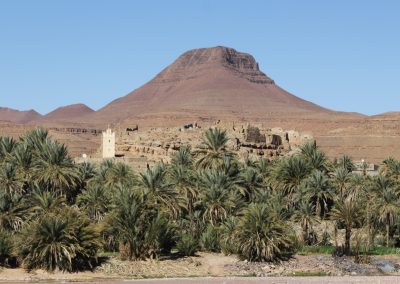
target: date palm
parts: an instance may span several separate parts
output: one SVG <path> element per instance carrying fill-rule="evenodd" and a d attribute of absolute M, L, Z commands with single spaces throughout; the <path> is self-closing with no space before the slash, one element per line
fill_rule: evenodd
<path fill-rule="evenodd" d="M 103 219 L 105 215 L 111 208 L 111 198 L 109 192 L 102 186 L 98 184 L 91 185 L 80 193 L 77 198 L 77 205 L 93 220 L 98 223 Z"/>
<path fill-rule="evenodd" d="M 0 168 L 0 190 L 5 193 L 10 195 L 18 193 L 18 194 L 23 193 L 25 189 L 24 186 L 24 180 L 17 174 L 17 170 L 16 166 L 10 163 L 5 163 Z"/>
<path fill-rule="evenodd" d="M 74 165 L 72 158 L 68 154 L 67 148 L 65 146 L 51 140 L 48 140 L 43 146 L 39 155 L 34 164 L 34 176 L 39 185 L 50 191 L 60 194 L 66 194 L 71 197 L 79 179 L 78 171 Z"/>
<path fill-rule="evenodd" d="M 348 198 L 342 199 L 337 200 L 330 214 L 330 217 L 333 221 L 342 223 L 345 228 L 345 254 L 349 255 L 351 251 L 350 248 L 350 241 L 353 228 L 358 225 L 361 220 L 363 216 L 361 205 L 359 204 L 354 196 L 349 196 Z"/>
<path fill-rule="evenodd" d="M 223 162 L 224 157 L 232 157 L 233 153 L 227 149 L 227 143 L 229 140 L 226 131 L 218 128 L 211 128 L 206 130 L 202 139 L 202 143 L 199 145 L 199 149 L 194 152 L 199 158 L 196 162 L 196 166 L 204 169 L 209 168 L 216 167 L 220 166 Z"/>
<path fill-rule="evenodd" d="M 328 202 L 332 200 L 334 196 L 334 192 L 329 179 L 327 175 L 320 171 L 314 171 L 311 175 L 305 182 L 304 193 L 305 198 L 315 205 L 315 211 L 317 216 L 322 217 L 325 215 L 328 209 Z"/>
<path fill-rule="evenodd" d="M 303 181 L 308 177 L 311 171 L 311 168 L 309 164 L 306 159 L 300 156 L 294 156 L 284 159 L 278 162 L 274 170 L 274 178 L 279 186 L 283 187 L 284 191 L 288 194 L 291 194 L 295 192 L 300 190 L 300 186 Z"/>
<path fill-rule="evenodd" d="M 126 164 L 120 162 L 113 165 L 110 170 L 108 170 L 106 178 L 105 186 L 111 189 L 115 188 L 117 186 L 130 186 L 134 185 L 136 181 L 136 177 L 131 167 Z"/>
<path fill-rule="evenodd" d="M 234 201 L 232 199 L 233 185 L 232 181 L 228 175 L 221 171 L 213 170 L 206 170 L 201 173 L 199 178 L 200 180 L 201 196 L 202 204 L 205 208 L 203 216 L 203 220 L 208 220 L 212 226 L 216 226 L 222 222 L 228 215 L 228 213 L 234 205 Z"/>
<path fill-rule="evenodd" d="M 239 255 L 242 259 L 246 259 L 250 261 L 274 261 L 288 257 L 293 253 L 293 243 L 290 232 L 290 229 L 287 222 L 278 218 L 275 214 L 270 211 L 267 205 L 263 204 L 251 204 L 249 207 L 244 209 L 238 222 L 237 231 L 237 236 L 236 240 L 238 245 Z"/>
<path fill-rule="evenodd" d="M 375 207 L 378 213 L 380 221 L 384 222 L 386 229 L 386 245 L 389 246 L 390 240 L 390 229 L 395 223 L 398 217 L 400 212 L 399 208 L 400 206 L 399 197 L 399 193 L 395 189 L 388 179 L 383 176 L 378 176 L 374 183 L 376 195 Z"/>
<path fill-rule="evenodd" d="M 311 245 L 312 243 L 310 239 L 310 232 L 312 232 L 313 228 L 313 224 L 314 224 L 320 221 L 315 213 L 315 206 L 312 204 L 306 201 L 302 201 L 299 205 L 298 209 L 295 212 L 293 216 L 293 220 L 300 223 L 303 231 L 302 239 L 303 239 L 304 244 Z"/>
<path fill-rule="evenodd" d="M 144 173 L 140 173 L 139 184 L 140 189 L 144 200 L 150 204 L 156 205 L 159 204 L 166 208 L 171 212 L 173 216 L 177 216 L 179 214 L 181 207 L 181 200 L 171 185 L 167 182 L 166 177 L 167 172 L 166 167 L 162 164 L 158 164 L 148 169 Z"/>

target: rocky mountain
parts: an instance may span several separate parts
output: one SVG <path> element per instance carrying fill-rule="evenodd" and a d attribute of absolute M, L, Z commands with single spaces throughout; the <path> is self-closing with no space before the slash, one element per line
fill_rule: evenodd
<path fill-rule="evenodd" d="M 23 111 L 21 111 L 9 108 L 4 107 L 0 107 L 0 120 L 5 121 L 7 121 L 17 123 L 27 123 L 34 120 L 39 119 L 42 115 L 33 110 Z"/>
<path fill-rule="evenodd" d="M 183 120 L 187 117 L 226 118 L 224 117 L 245 118 L 264 117 L 284 113 L 293 115 L 300 113 L 330 113 L 330 111 L 312 103 L 299 98 L 287 92 L 281 88 L 270 78 L 260 70 L 257 62 L 250 54 L 239 52 L 231 48 L 219 46 L 218 47 L 194 49 L 184 53 L 148 83 L 121 98 L 113 101 L 95 113 L 84 118 L 90 121 L 102 121 L 107 123 L 129 119 L 154 120 L 158 118 L 165 122 L 169 117 L 173 120 Z"/>

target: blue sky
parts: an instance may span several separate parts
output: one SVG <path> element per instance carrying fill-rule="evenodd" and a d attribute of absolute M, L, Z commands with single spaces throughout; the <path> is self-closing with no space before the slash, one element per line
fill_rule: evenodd
<path fill-rule="evenodd" d="M 222 1 L 182 1 L 64 0 L 24 0 L 0 0 L 0 105 L 20 109 L 35 109 L 44 114 L 59 106 L 82 102 L 96 109 L 140 86 L 152 78 L 184 51 L 195 48 L 222 45 L 252 54 L 260 64 L 260 68 L 285 89 L 300 97 L 332 109 L 373 114 L 389 111 L 400 111 L 400 1 L 329 0 Z"/>

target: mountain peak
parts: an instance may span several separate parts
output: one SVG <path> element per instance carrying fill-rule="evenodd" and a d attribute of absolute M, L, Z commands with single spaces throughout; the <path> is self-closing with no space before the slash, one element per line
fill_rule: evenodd
<path fill-rule="evenodd" d="M 253 83 L 268 84 L 274 84 L 274 81 L 259 70 L 258 64 L 252 55 L 245 53 L 239 52 L 232 48 L 221 46 L 216 47 L 193 49 L 186 52 L 180 56 L 168 67 L 158 74 L 153 82 L 162 83 L 192 79 L 202 75 L 202 73 L 215 68 L 222 68 L 233 72 L 237 76 L 244 78 Z"/>

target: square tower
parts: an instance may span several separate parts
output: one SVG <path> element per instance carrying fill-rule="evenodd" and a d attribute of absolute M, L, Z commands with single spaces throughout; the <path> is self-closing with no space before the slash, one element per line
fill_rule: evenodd
<path fill-rule="evenodd" d="M 102 132 L 102 158 L 114 158 L 115 156 L 115 132 L 111 132 L 113 131 L 109 128 L 107 130 Z"/>

